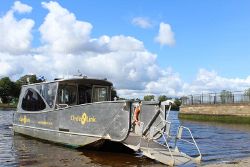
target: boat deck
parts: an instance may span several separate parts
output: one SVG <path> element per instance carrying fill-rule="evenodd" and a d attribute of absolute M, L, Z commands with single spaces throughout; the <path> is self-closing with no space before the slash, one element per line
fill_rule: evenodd
<path fill-rule="evenodd" d="M 170 166 L 181 165 L 189 163 L 192 164 L 195 159 L 183 153 L 173 149 L 174 148 L 170 148 L 170 152 L 167 147 L 163 145 L 152 140 L 149 140 L 149 141 L 143 138 L 141 138 L 141 136 L 134 133 L 130 133 L 130 136 L 125 140 L 124 144 L 135 151 L 140 151 L 143 155 L 147 157 L 158 161 L 164 164 L 166 164 Z"/>

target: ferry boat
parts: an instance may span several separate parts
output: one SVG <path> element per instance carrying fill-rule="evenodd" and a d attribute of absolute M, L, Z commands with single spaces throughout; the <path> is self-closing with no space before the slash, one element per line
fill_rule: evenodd
<path fill-rule="evenodd" d="M 171 166 L 194 162 L 198 164 L 201 160 L 201 153 L 189 129 L 180 125 L 176 136 L 172 136 L 171 131 L 171 123 L 168 118 L 169 112 L 171 108 L 171 102 L 162 105 L 158 102 L 150 102 L 142 101 L 140 109 L 139 119 L 139 123 L 134 123 L 134 107 L 138 102 L 130 100 L 124 100 L 112 101 L 111 96 L 111 92 L 113 84 L 105 79 L 98 79 L 84 77 L 65 79 L 26 85 L 22 86 L 17 109 L 13 117 L 13 131 L 17 133 L 53 142 L 76 147 L 93 146 L 101 145 L 105 141 L 118 142 L 125 146 L 150 158 Z M 197 152 L 196 157 L 192 157 L 180 151 L 178 143 L 185 141 L 193 145 Z M 190 135 L 189 140 L 182 136 L 184 130 Z"/>

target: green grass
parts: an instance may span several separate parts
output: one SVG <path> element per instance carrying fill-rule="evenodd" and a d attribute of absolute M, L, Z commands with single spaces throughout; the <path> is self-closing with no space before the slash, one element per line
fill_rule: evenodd
<path fill-rule="evenodd" d="M 250 117 L 237 116 L 223 115 L 208 115 L 192 114 L 187 114 L 179 113 L 179 117 L 180 119 L 191 120 L 197 121 L 212 122 L 231 123 L 229 124 L 250 124 Z"/>
<path fill-rule="evenodd" d="M 5 109 L 12 109 L 17 107 L 17 104 L 10 103 L 6 104 L 0 103 L 0 108 Z"/>

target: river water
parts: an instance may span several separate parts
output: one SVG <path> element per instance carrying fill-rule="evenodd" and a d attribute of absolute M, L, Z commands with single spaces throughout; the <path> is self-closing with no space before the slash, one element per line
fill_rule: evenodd
<path fill-rule="evenodd" d="M 136 153 L 132 154 L 98 151 L 82 150 L 78 150 L 34 139 L 29 138 L 14 134 L 11 128 L 12 126 L 12 117 L 13 111 L 4 111 L 0 110 L 0 167 L 26 166 L 35 167 L 83 166 L 93 166 L 97 167 L 100 166 L 123 167 L 132 166 L 130 167 L 151 166 L 157 167 L 166 166 L 144 157 Z M 171 112 L 171 118 L 176 125 L 181 124 L 190 128 L 203 155 L 203 160 L 201 165 L 218 162 L 226 161 L 230 161 L 234 159 L 250 156 L 250 125 L 241 125 L 227 124 L 184 121 L 178 121 L 178 112 Z M 192 151 L 188 154 L 195 155 L 195 151 Z"/>

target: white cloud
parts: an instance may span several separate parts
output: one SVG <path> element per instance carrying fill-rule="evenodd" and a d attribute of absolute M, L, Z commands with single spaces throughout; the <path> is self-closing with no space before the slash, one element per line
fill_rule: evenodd
<path fill-rule="evenodd" d="M 97 77 L 106 77 L 110 79 L 118 89 L 136 89 L 142 91 L 144 90 L 147 83 L 161 76 L 163 71 L 156 64 L 157 55 L 149 52 L 145 49 L 143 42 L 133 37 L 124 35 L 110 36 L 104 35 L 98 38 L 91 38 L 90 34 L 91 34 L 92 25 L 87 22 L 77 20 L 73 13 L 62 7 L 56 2 L 51 2 L 47 3 L 42 3 L 43 7 L 49 10 L 49 11 L 39 29 L 43 43 L 39 48 L 35 49 L 36 51 L 29 54 L 16 49 L 19 47 L 9 48 L 10 53 L 7 55 L 3 54 L 6 52 L 0 49 L 1 57 L 6 58 L 0 62 L 3 68 L 1 75 L 18 76 L 30 73 L 35 73 L 39 75 L 45 75 L 46 77 L 51 79 L 58 76 L 64 76 L 68 74 L 73 75 L 79 70 L 85 75 Z M 16 57 L 12 54 L 14 50 L 20 55 Z M 12 12 L 10 15 L 11 20 L 16 20 Z M 12 23 L 6 30 L 16 26 Z M 11 66 L 15 66 L 19 70 L 11 69 Z M 29 46 L 24 48 L 28 50 Z"/>
<path fill-rule="evenodd" d="M 180 93 L 182 90 L 183 82 L 182 82 L 180 77 L 179 77 L 178 73 L 175 73 L 171 70 L 173 69 L 167 69 L 163 75 L 159 78 L 156 80 L 151 81 L 147 83 L 145 87 L 146 92 L 151 92 L 158 95 L 163 93 L 169 96 L 175 96 L 180 95 Z"/>
<path fill-rule="evenodd" d="M 22 74 L 23 70 L 23 67 L 21 66 L 20 65 L 19 59 L 15 59 L 15 56 L 9 55 L 11 54 L 4 53 L 4 54 L 0 52 L 0 78 L 6 76 L 14 76 L 12 77 Z"/>
<path fill-rule="evenodd" d="M 11 64 L 7 62 L 1 61 L 0 60 L 0 65 L 1 69 L 0 73 L 0 77 L 5 76 L 12 75 L 16 73 L 17 71 L 11 67 Z"/>
<path fill-rule="evenodd" d="M 160 26 L 158 35 L 155 39 L 156 42 L 161 43 L 159 44 L 163 46 L 164 45 L 172 46 L 176 44 L 175 43 L 174 32 L 172 30 L 170 25 L 162 22 L 161 24 L 160 22 Z"/>
<path fill-rule="evenodd" d="M 222 90 L 238 91 L 242 91 L 248 88 L 250 88 L 250 76 L 244 79 L 236 78 L 228 78 L 219 76 L 215 71 L 209 71 L 204 69 L 200 69 L 198 73 L 196 78 L 193 83 L 189 84 L 187 84 L 187 83 L 183 85 L 183 93 L 186 94 L 196 94 L 207 93 L 207 92 L 211 93 L 215 92 L 219 92 Z"/>
<path fill-rule="evenodd" d="M 115 36 L 111 37 L 110 41 L 109 42 L 109 48 L 113 51 L 143 51 L 144 49 L 143 42 L 140 41 L 132 37 L 127 36 L 129 37 L 127 37 L 122 35 L 119 36 Z"/>
<path fill-rule="evenodd" d="M 4 16 L 0 18 L 0 35 L 1 39 L 0 46 L 0 52 L 10 53 L 14 54 L 18 54 L 23 53 L 29 51 L 31 45 L 32 39 L 32 32 L 31 32 L 34 25 L 34 21 L 30 19 L 22 18 L 24 19 L 17 20 L 14 16 L 14 11 L 25 12 L 23 11 L 28 11 L 28 6 L 17 1 L 14 6 L 15 7 L 12 8 L 16 10 L 9 10 Z"/>
<path fill-rule="evenodd" d="M 118 94 L 123 97 L 134 97 L 132 98 L 142 97 L 146 94 L 152 94 L 156 95 L 165 94 L 168 96 L 178 96 L 207 91 L 219 91 L 223 89 L 240 90 L 250 87 L 250 76 L 245 79 L 220 77 L 215 71 L 208 71 L 202 68 L 198 73 L 197 78 L 191 83 L 184 83 L 178 73 L 169 68 L 163 69 L 157 65 L 157 55 L 148 51 L 145 47 L 142 41 L 131 36 L 120 35 L 112 36 L 103 35 L 98 38 L 92 38 L 91 33 L 92 27 L 91 23 L 78 20 L 75 15 L 55 2 L 42 3 L 44 8 L 48 9 L 48 13 L 40 27 L 41 38 L 43 42 L 39 48 L 31 48 L 31 44 L 32 36 L 31 31 L 34 24 L 34 20 L 26 19 L 17 20 L 12 10 L 6 13 L 0 20 L 0 34 L 1 38 L 0 49 L 0 77 L 5 76 L 10 76 L 13 78 L 17 78 L 25 74 L 32 73 L 45 76 L 49 79 L 56 77 L 76 74 L 79 69 L 84 75 L 102 78 L 106 77 L 111 81 L 118 90 Z M 166 34 L 164 28 L 167 24 L 161 23 L 160 34 Z M 169 42 L 164 42 L 165 37 L 162 44 L 169 44 Z M 30 49 L 35 50 L 35 52 L 29 52 Z M 172 30 L 169 25 L 168 30 Z"/>
<path fill-rule="evenodd" d="M 129 89 L 118 89 L 117 92 L 120 97 L 130 99 L 134 98 L 134 99 L 138 98 L 142 98 L 146 95 L 148 94 L 143 90 Z"/>
<path fill-rule="evenodd" d="M 15 1 L 14 6 L 13 5 L 12 10 L 17 12 L 20 13 L 30 13 L 32 11 L 32 7 L 28 5 L 24 4 L 19 1 Z"/>
<path fill-rule="evenodd" d="M 90 23 L 76 20 L 76 18 L 74 14 L 69 12 L 67 9 L 63 8 L 56 2 L 51 1 L 47 3 L 43 1 L 42 5 L 43 7 L 49 10 L 49 12 L 40 28 L 39 29 L 41 33 L 42 39 L 45 45 L 46 49 L 49 49 L 56 52 L 69 53 L 73 53 L 79 52 L 84 44 L 89 41 L 89 36 L 91 32 L 92 26 Z"/>
<path fill-rule="evenodd" d="M 67 74 L 67 73 L 72 74 L 76 73 L 78 69 L 85 75 L 110 78 L 116 84 L 118 88 L 132 88 L 143 89 L 143 87 L 147 81 L 155 77 L 154 75 L 159 73 L 156 63 L 156 55 L 149 52 L 144 48 L 143 42 L 133 37 L 121 35 L 115 36 L 111 36 L 104 35 L 97 39 L 94 39 L 90 37 L 92 26 L 90 23 L 77 20 L 73 13 L 71 13 L 66 9 L 62 7 L 56 2 L 50 2 L 48 3 L 42 3 L 45 8 L 49 10 L 49 12 L 46 17 L 40 28 L 41 34 L 44 44 L 39 50 L 41 54 L 48 55 L 51 59 L 49 63 L 50 69 L 60 75 Z M 47 63 L 45 69 L 49 68 Z M 75 25 L 83 25 L 81 26 L 73 26 Z"/>
<path fill-rule="evenodd" d="M 147 28 L 151 28 L 152 26 L 152 24 L 148 18 L 142 17 L 136 17 L 132 19 L 132 24 L 135 24 L 133 25 L 138 26 L 145 29 Z"/>

